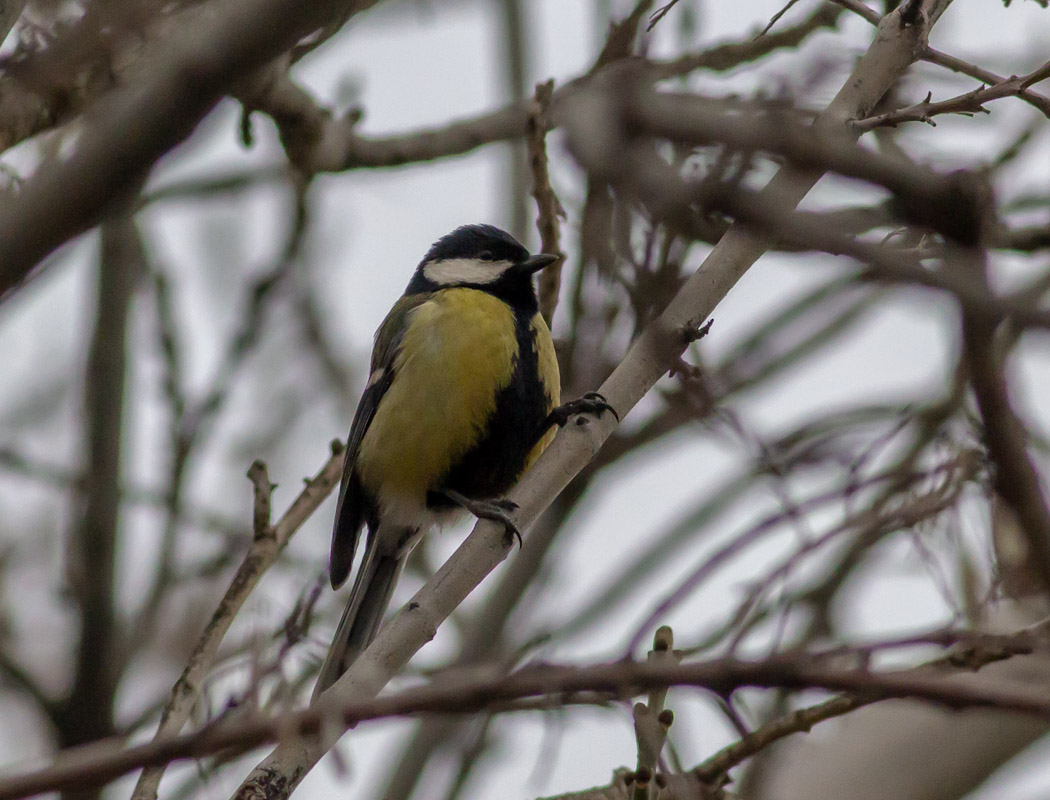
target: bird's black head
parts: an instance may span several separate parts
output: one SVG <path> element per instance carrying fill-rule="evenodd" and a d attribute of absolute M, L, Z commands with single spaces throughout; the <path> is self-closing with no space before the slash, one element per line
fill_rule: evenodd
<path fill-rule="evenodd" d="M 535 311 L 537 303 L 531 275 L 558 260 L 556 256 L 542 254 L 531 256 L 526 248 L 508 233 L 491 225 L 475 224 L 460 227 L 435 242 L 422 260 L 406 290 L 406 294 L 435 291 L 443 288 L 460 287 L 474 288 L 494 294 L 519 310 Z"/>

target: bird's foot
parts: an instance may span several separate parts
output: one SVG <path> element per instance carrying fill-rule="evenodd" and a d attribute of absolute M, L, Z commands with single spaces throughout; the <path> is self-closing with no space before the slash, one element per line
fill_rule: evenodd
<path fill-rule="evenodd" d="M 454 490 L 445 490 L 440 493 L 478 518 L 501 523 L 505 528 L 508 536 L 513 536 L 517 541 L 520 549 L 522 545 L 522 535 L 510 513 L 518 510 L 518 505 L 511 500 L 503 498 L 489 499 L 472 499 Z"/>
<path fill-rule="evenodd" d="M 584 414 L 592 414 L 599 417 L 607 411 L 611 413 L 619 423 L 620 418 L 617 412 L 608 402 L 604 396 L 596 392 L 588 392 L 578 399 L 569 402 L 555 408 L 548 415 L 545 427 L 548 428 L 552 425 L 564 426 L 571 417 Z"/>

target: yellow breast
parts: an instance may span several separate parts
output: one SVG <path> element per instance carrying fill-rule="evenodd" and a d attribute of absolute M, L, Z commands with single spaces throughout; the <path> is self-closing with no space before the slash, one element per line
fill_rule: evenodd
<path fill-rule="evenodd" d="M 383 502 L 395 495 L 416 503 L 424 503 L 425 493 L 477 442 L 495 406 L 497 392 L 509 383 L 518 346 L 513 313 L 506 304 L 485 292 L 457 287 L 439 292 L 411 312 L 395 364 L 396 376 L 379 405 L 361 444 L 357 465 L 363 484 Z"/>

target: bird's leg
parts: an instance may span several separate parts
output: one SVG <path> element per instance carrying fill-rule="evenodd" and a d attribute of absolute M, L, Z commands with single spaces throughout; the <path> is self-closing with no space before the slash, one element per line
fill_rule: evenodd
<path fill-rule="evenodd" d="M 514 535 L 519 545 L 519 550 L 522 545 L 522 535 L 515 522 L 509 513 L 517 509 L 518 505 L 511 500 L 499 498 L 482 500 L 469 498 L 457 491 L 449 489 L 444 489 L 439 492 L 454 503 L 465 509 L 478 518 L 498 522 L 504 525 L 508 535 Z"/>
<path fill-rule="evenodd" d="M 578 399 L 569 402 L 555 408 L 549 413 L 541 425 L 537 439 L 541 437 L 553 426 L 563 427 L 571 417 L 582 414 L 593 414 L 599 417 L 606 411 L 610 412 L 619 423 L 620 418 L 617 412 L 608 402 L 604 396 L 596 392 L 588 392 Z"/>

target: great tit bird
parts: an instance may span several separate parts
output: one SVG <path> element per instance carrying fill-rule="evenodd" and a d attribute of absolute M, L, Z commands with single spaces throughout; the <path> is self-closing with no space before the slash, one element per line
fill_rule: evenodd
<path fill-rule="evenodd" d="M 346 608 L 314 689 L 315 696 L 333 684 L 374 638 L 409 553 L 431 526 L 442 523 L 456 509 L 465 509 L 480 517 L 499 520 L 518 533 L 508 513 L 515 506 L 499 499 L 535 461 L 570 414 L 612 410 L 597 393 L 560 407 L 560 374 L 551 335 L 539 311 L 532 275 L 557 261 L 555 254 L 532 255 L 508 233 L 489 225 L 467 225 L 441 238 L 430 248 L 376 334 L 369 377 L 355 415 L 348 440 L 331 547 L 330 580 L 337 589 L 349 575 L 362 527 L 368 530 L 364 555 Z"/>

